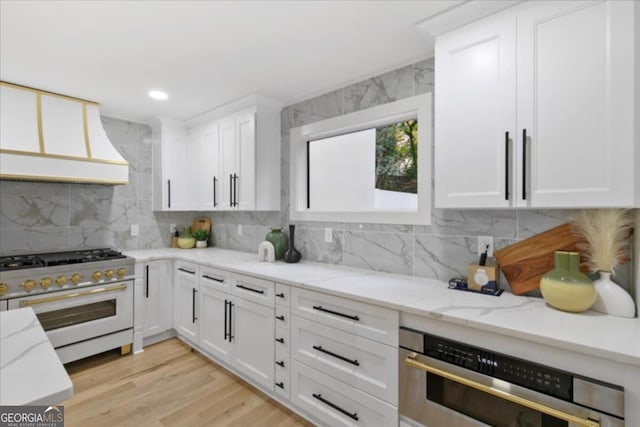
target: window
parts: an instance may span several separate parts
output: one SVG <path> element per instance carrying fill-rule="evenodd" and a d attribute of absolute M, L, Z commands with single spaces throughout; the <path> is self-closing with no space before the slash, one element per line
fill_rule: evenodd
<path fill-rule="evenodd" d="M 291 219 L 296 220 L 307 220 L 404 224 L 428 224 L 430 219 L 431 131 L 431 94 L 426 94 L 292 129 L 291 134 Z"/>

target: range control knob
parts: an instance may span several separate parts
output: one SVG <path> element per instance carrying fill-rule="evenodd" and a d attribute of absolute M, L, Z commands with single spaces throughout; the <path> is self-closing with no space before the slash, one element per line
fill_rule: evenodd
<path fill-rule="evenodd" d="M 8 285 L 5 283 L 0 283 L 0 296 L 1 296 L 8 291 Z"/>
<path fill-rule="evenodd" d="M 77 285 L 82 279 L 84 277 L 81 275 L 76 273 L 71 276 L 71 279 L 72 283 Z"/>
<path fill-rule="evenodd" d="M 125 268 L 121 268 L 117 270 L 117 274 L 119 278 L 121 278 L 125 276 L 127 272 Z"/>
<path fill-rule="evenodd" d="M 67 282 L 67 277 L 62 275 L 56 278 L 56 284 L 60 287 L 64 286 Z"/>
<path fill-rule="evenodd" d="M 108 270 L 105 272 L 105 276 L 107 279 L 111 279 L 113 278 L 115 273 L 114 272 L 113 270 Z"/>
<path fill-rule="evenodd" d="M 99 281 L 102 277 L 102 272 L 98 271 L 97 271 L 93 273 L 92 277 L 94 281 Z"/>
<path fill-rule="evenodd" d="M 35 288 L 36 284 L 35 280 L 34 280 L 28 279 L 30 280 L 26 280 L 20 285 L 28 292 L 29 292 L 33 290 Z"/>
<path fill-rule="evenodd" d="M 45 290 L 49 288 L 53 282 L 51 278 L 49 277 L 47 277 L 40 280 L 40 286 Z"/>

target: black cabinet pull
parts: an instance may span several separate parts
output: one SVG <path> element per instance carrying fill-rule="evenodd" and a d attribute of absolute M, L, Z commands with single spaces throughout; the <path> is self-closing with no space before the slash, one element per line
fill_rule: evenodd
<path fill-rule="evenodd" d="M 197 319 L 195 311 L 196 301 L 196 294 L 198 291 L 194 288 L 192 288 L 192 323 L 195 323 Z"/>
<path fill-rule="evenodd" d="M 280 315 L 282 316 L 276 316 L 276 319 L 282 321 L 286 320 L 285 319 L 284 315 Z"/>
<path fill-rule="evenodd" d="M 284 338 L 276 338 L 275 341 L 280 343 L 284 344 L 285 341 Z"/>
<path fill-rule="evenodd" d="M 233 177 L 233 184 L 234 202 L 234 206 L 238 206 L 238 174 L 237 176 L 234 172 Z"/>
<path fill-rule="evenodd" d="M 230 207 L 232 207 L 234 206 L 233 201 L 233 174 L 230 174 L 229 177 L 229 197 Z"/>
<path fill-rule="evenodd" d="M 232 333 L 233 329 L 232 322 L 232 309 L 234 305 L 230 300 L 229 302 L 229 332 L 228 336 L 229 342 L 233 342 L 231 341 L 235 338 L 233 334 Z"/>
<path fill-rule="evenodd" d="M 229 335 L 228 330 L 228 324 L 227 320 L 228 312 L 228 304 L 229 302 L 226 298 L 225 300 L 225 304 L 224 323 L 224 340 L 226 341 Z"/>
<path fill-rule="evenodd" d="M 353 320 L 358 321 L 360 320 L 358 316 L 356 315 L 350 315 L 338 312 L 328 309 L 324 308 L 321 306 L 313 306 L 312 308 L 316 310 L 332 314 L 338 316 L 348 318 Z"/>
<path fill-rule="evenodd" d="M 276 361 L 275 364 L 279 366 L 284 368 L 285 366 L 285 365 L 284 361 Z"/>
<path fill-rule="evenodd" d="M 323 396 L 319 393 L 317 394 L 313 393 L 312 396 L 316 399 L 347 416 L 356 421 L 360 420 L 357 414 L 358 413 L 351 413 L 347 411 L 335 404 L 322 397 Z"/>
<path fill-rule="evenodd" d="M 523 129 L 522 134 L 522 139 L 523 153 L 522 160 L 523 158 L 522 165 L 522 199 L 526 201 L 526 191 L 527 187 L 526 183 L 527 175 L 527 140 L 526 129 Z"/>
<path fill-rule="evenodd" d="M 220 283 L 224 283 L 225 280 L 223 279 L 218 278 L 214 277 L 204 274 L 201 276 L 206 279 L 215 281 Z"/>
<path fill-rule="evenodd" d="M 167 180 L 167 184 L 168 196 L 167 200 L 168 202 L 168 208 L 171 208 L 171 179 Z"/>
<path fill-rule="evenodd" d="M 281 298 L 285 298 L 285 294 L 283 293 L 276 293 L 275 296 Z"/>
<path fill-rule="evenodd" d="M 149 297 L 149 265 L 148 265 L 145 267 L 146 271 L 145 289 L 145 293 L 147 300 Z"/>
<path fill-rule="evenodd" d="M 509 178 L 510 177 L 509 173 L 510 167 L 509 168 L 510 162 L 510 156 L 509 133 L 507 130 L 505 133 L 505 200 L 509 201 L 510 197 Z"/>
<path fill-rule="evenodd" d="M 213 207 L 217 207 L 218 203 L 217 202 L 217 198 L 216 189 L 217 179 L 214 175 L 213 180 Z"/>
<path fill-rule="evenodd" d="M 178 267 L 178 270 L 189 274 L 195 274 L 195 271 L 188 270 L 180 267 L 179 269 Z"/>
<path fill-rule="evenodd" d="M 312 348 L 316 350 L 336 358 L 357 366 L 360 366 L 358 360 L 350 359 L 325 349 L 321 346 L 315 346 L 315 344 Z"/>
<path fill-rule="evenodd" d="M 283 389 L 284 389 L 284 385 L 283 382 L 276 382 L 275 385 L 280 388 Z"/>
<path fill-rule="evenodd" d="M 249 287 L 239 284 L 237 284 L 236 287 L 239 288 L 252 292 L 260 294 L 264 294 L 264 290 L 260 290 Z"/>

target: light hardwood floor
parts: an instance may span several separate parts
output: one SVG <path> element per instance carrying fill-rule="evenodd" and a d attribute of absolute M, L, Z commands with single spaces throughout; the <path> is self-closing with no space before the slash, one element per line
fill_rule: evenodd
<path fill-rule="evenodd" d="M 116 351 L 103 354 L 65 365 L 74 385 L 74 397 L 64 403 L 65 427 L 94 426 L 178 426 L 182 427 L 199 426 L 274 426 L 291 427 L 312 425 L 243 381 L 174 338 L 145 348 L 143 354 L 122 356 Z"/>

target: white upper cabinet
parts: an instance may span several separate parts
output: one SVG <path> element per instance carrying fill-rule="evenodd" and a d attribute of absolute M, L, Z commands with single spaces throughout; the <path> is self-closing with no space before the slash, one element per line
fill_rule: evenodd
<path fill-rule="evenodd" d="M 187 122 L 180 122 L 156 119 L 153 124 L 154 136 L 153 205 L 155 210 L 190 210 L 203 211 L 226 210 L 280 210 L 280 148 L 281 144 L 280 125 L 280 105 L 264 97 L 251 96 L 204 114 Z"/>
<path fill-rule="evenodd" d="M 442 35 L 436 41 L 436 207 L 468 208 L 533 207 L 547 208 L 630 207 L 637 204 L 640 174 L 633 165 L 639 158 L 639 148 L 634 147 L 634 80 L 634 57 L 639 47 L 634 45 L 634 2 L 574 1 L 526 2 L 500 13 Z"/>
<path fill-rule="evenodd" d="M 187 136 L 187 128 L 182 122 L 166 119 L 155 119 L 152 123 L 152 140 L 153 174 L 152 197 L 153 211 L 178 211 L 189 210 L 190 200 L 188 180 L 189 162 Z"/>
<path fill-rule="evenodd" d="M 219 123 L 210 124 L 191 132 L 189 146 L 189 152 L 191 199 L 190 203 L 193 209 L 205 211 L 217 210 L 220 208 L 222 184 L 221 184 L 220 155 L 220 142 Z"/>
<path fill-rule="evenodd" d="M 515 20 L 501 15 L 493 16 L 444 35 L 436 40 L 435 157 L 436 207 L 508 207 L 511 203 L 507 194 L 513 192 L 508 186 L 513 182 L 507 167 L 512 161 L 513 141 L 515 127 Z"/>

